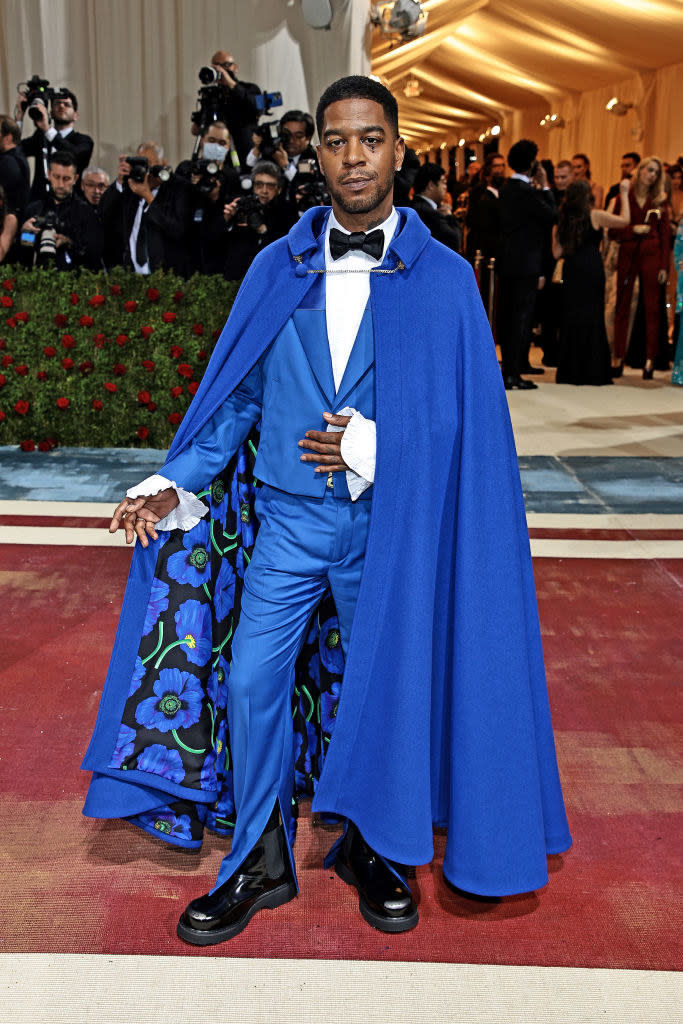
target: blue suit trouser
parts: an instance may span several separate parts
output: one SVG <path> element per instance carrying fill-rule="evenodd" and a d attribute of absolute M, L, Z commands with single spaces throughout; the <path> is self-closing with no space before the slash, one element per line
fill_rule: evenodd
<path fill-rule="evenodd" d="M 251 562 L 246 569 L 239 622 L 233 640 L 227 706 L 232 758 L 236 822 L 231 851 L 222 861 L 215 886 L 221 885 L 237 869 L 259 839 L 278 798 L 285 825 L 290 817 L 295 754 L 291 708 L 296 660 L 302 646 L 313 611 L 329 586 L 338 612 L 342 650 L 346 656 L 362 571 L 372 502 L 335 498 L 330 490 L 320 499 L 289 494 L 266 485 L 258 492 L 255 509 L 260 524 Z"/>

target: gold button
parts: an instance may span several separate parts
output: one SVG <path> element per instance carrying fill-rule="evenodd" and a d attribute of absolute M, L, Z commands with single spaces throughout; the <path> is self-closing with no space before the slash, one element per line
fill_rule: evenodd
<path fill-rule="evenodd" d="M 333 480 L 333 476 L 332 472 L 328 473 L 327 481 L 327 485 L 326 483 L 327 488 L 333 488 L 334 485 Z"/>

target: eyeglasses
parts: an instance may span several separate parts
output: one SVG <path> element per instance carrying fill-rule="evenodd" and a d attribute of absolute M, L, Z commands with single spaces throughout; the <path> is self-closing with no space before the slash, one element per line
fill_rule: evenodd
<path fill-rule="evenodd" d="M 272 191 L 276 191 L 278 187 L 277 182 L 268 182 L 255 180 L 253 184 L 254 190 Z"/>

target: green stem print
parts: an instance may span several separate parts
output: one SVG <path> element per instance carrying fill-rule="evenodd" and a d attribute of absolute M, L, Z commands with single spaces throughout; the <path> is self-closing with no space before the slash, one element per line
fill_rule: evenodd
<path fill-rule="evenodd" d="M 163 621 L 159 620 L 159 633 L 158 642 L 156 646 L 152 652 L 144 659 L 142 659 L 142 664 L 144 665 L 154 657 L 159 650 L 161 646 L 163 638 Z"/>
<path fill-rule="evenodd" d="M 178 735 L 176 729 L 172 730 L 172 734 L 177 744 L 188 753 L 194 754 L 198 755 L 206 752 L 206 748 L 200 749 L 191 748 L 181 741 Z"/>

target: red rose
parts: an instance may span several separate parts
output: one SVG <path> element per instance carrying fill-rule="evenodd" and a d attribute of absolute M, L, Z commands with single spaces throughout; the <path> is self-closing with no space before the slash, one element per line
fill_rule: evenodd
<path fill-rule="evenodd" d="M 20 442 L 20 446 L 21 450 L 27 452 L 31 452 L 35 450 L 35 445 L 34 440 L 28 439 Z"/>
<path fill-rule="evenodd" d="M 55 325 L 61 328 L 65 327 L 68 322 L 68 317 L 64 314 L 57 314 L 54 318 Z"/>
<path fill-rule="evenodd" d="M 127 343 L 130 337 L 124 334 L 119 334 L 115 339 L 117 344 L 121 347 Z"/>
<path fill-rule="evenodd" d="M 15 328 L 17 323 L 16 319 L 13 317 L 11 317 L 6 320 L 6 325 L 10 327 L 11 328 Z"/>
<path fill-rule="evenodd" d="M 79 364 L 79 368 L 80 372 L 86 375 L 94 369 L 94 364 L 90 360 L 86 360 Z"/>
<path fill-rule="evenodd" d="M 179 374 L 187 378 L 191 378 L 193 375 L 193 370 L 192 366 L 186 363 L 180 363 L 177 368 Z"/>
<path fill-rule="evenodd" d="M 15 412 L 19 415 L 23 416 L 28 412 L 30 405 L 28 401 L 20 400 L 15 403 L 14 408 Z"/>
<path fill-rule="evenodd" d="M 207 357 L 207 353 L 204 349 L 200 350 L 199 351 L 197 356 L 200 361 L 205 361 Z"/>
<path fill-rule="evenodd" d="M 117 384 L 110 382 L 104 382 L 104 388 L 109 392 L 114 394 L 117 390 Z"/>
<path fill-rule="evenodd" d="M 0 339 L 0 350 L 5 349 L 6 345 L 6 339 Z"/>
<path fill-rule="evenodd" d="M 176 359 L 181 357 L 183 353 L 182 347 L 177 345 L 170 346 L 170 353 L 171 357 Z"/>
<path fill-rule="evenodd" d="M 191 395 L 195 395 L 199 387 L 199 382 L 195 381 L 191 381 L 188 386 L 188 390 Z"/>
<path fill-rule="evenodd" d="M 123 290 L 122 286 L 118 284 L 115 284 L 110 287 L 110 295 L 121 295 Z"/>
<path fill-rule="evenodd" d="M 215 341 L 219 338 L 221 331 L 215 328 L 212 332 L 212 336 Z"/>
<path fill-rule="evenodd" d="M 173 323 L 177 318 L 177 314 L 172 311 L 166 311 L 162 313 L 162 318 L 163 322 L 168 323 Z"/>
<path fill-rule="evenodd" d="M 150 401 L 147 406 L 148 410 L 151 412 L 156 411 L 157 407 L 157 406 L 156 402 Z"/>
<path fill-rule="evenodd" d="M 84 315 L 79 318 L 79 324 L 82 326 L 89 327 L 94 324 L 94 318 L 89 315 Z"/>
<path fill-rule="evenodd" d="M 9 308 L 13 307 L 14 303 L 12 297 L 3 295 L 0 299 L 0 305 L 5 308 Z"/>
<path fill-rule="evenodd" d="M 45 381 L 48 379 L 48 375 L 46 371 L 38 371 L 36 376 L 39 381 Z"/>
<path fill-rule="evenodd" d="M 169 414 L 167 418 L 170 423 L 174 425 L 180 423 L 182 418 L 181 414 L 177 412 L 172 412 L 174 413 Z"/>
<path fill-rule="evenodd" d="M 159 291 L 155 288 L 149 287 L 146 292 L 146 298 L 151 302 L 157 302 L 160 297 Z"/>
<path fill-rule="evenodd" d="M 174 303 L 177 304 L 183 299 L 184 295 L 182 291 L 179 290 L 174 293 L 172 298 Z"/>
<path fill-rule="evenodd" d="M 119 363 L 115 363 L 113 367 L 113 373 L 118 376 L 123 376 L 128 371 L 125 365 Z"/>
<path fill-rule="evenodd" d="M 151 397 L 148 391 L 143 390 L 143 391 L 138 392 L 137 398 L 139 403 L 143 404 L 147 404 L 150 400 Z"/>
<path fill-rule="evenodd" d="M 4 421 L 6 417 L 5 413 L 1 410 L 0 411 L 0 422 Z"/>
<path fill-rule="evenodd" d="M 43 350 L 45 356 L 49 358 L 56 356 L 57 352 L 56 348 L 52 346 L 46 346 Z"/>
<path fill-rule="evenodd" d="M 14 360 L 11 355 L 7 354 L 0 360 L 0 364 L 2 367 L 6 367 L 12 364 Z"/>
<path fill-rule="evenodd" d="M 203 326 L 199 323 L 194 323 L 192 330 L 195 335 L 199 336 L 203 335 L 204 331 Z"/>
<path fill-rule="evenodd" d="M 99 350 L 103 349 L 105 345 L 106 339 L 103 335 L 95 335 L 93 339 L 94 347 Z"/>
<path fill-rule="evenodd" d="M 180 396 L 183 392 L 183 386 L 174 386 L 171 390 L 171 395 L 175 398 Z"/>
<path fill-rule="evenodd" d="M 65 397 L 59 397 L 56 402 L 58 408 L 62 409 L 66 409 L 70 404 L 70 400 Z"/>
<path fill-rule="evenodd" d="M 48 440 L 41 440 L 38 445 L 38 450 L 42 452 L 50 451 L 52 446 Z"/>
<path fill-rule="evenodd" d="M 76 343 L 74 337 L 69 334 L 63 335 L 61 340 L 62 346 L 68 349 L 74 347 Z"/>
<path fill-rule="evenodd" d="M 124 310 L 128 312 L 133 312 L 137 310 L 138 303 L 134 300 L 127 300 L 124 304 Z"/>
<path fill-rule="evenodd" d="M 73 292 L 70 295 L 70 304 L 73 305 L 77 305 L 79 301 L 79 296 L 77 293 Z"/>
<path fill-rule="evenodd" d="M 15 318 L 16 320 L 24 323 L 28 322 L 29 318 L 28 312 L 22 311 L 15 314 Z"/>
<path fill-rule="evenodd" d="M 106 300 L 105 296 L 101 294 L 96 294 L 88 300 L 88 304 L 93 308 L 97 308 L 101 306 Z"/>
<path fill-rule="evenodd" d="M 25 364 L 18 364 L 15 368 L 16 373 L 22 376 L 26 376 L 28 372 L 28 366 Z"/>
<path fill-rule="evenodd" d="M 74 361 L 69 357 L 65 357 L 61 360 L 61 364 L 64 369 L 67 370 L 73 369 L 74 365 Z"/>
<path fill-rule="evenodd" d="M 4 386 L 6 382 L 6 377 L 2 374 L 0 374 L 0 387 Z"/>
<path fill-rule="evenodd" d="M 95 410 L 102 410 L 103 406 L 103 402 L 102 401 L 98 399 L 94 399 L 92 402 L 92 408 Z"/>
<path fill-rule="evenodd" d="M 141 364 L 143 368 L 151 372 L 155 370 L 155 365 L 154 361 L 148 359 L 144 359 Z"/>
<path fill-rule="evenodd" d="M 2 283 L 2 288 L 9 291 L 12 290 L 15 284 L 15 279 L 14 278 L 10 279 L 5 279 Z"/>
<path fill-rule="evenodd" d="M 150 325 L 143 325 L 141 328 L 141 333 L 144 339 L 149 338 L 154 331 L 154 327 Z"/>
<path fill-rule="evenodd" d="M 146 439 L 149 435 L 149 431 L 147 427 L 142 426 L 137 429 L 137 437 L 142 440 Z"/>

